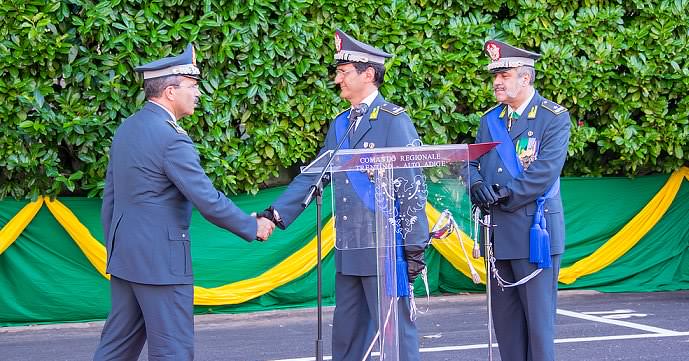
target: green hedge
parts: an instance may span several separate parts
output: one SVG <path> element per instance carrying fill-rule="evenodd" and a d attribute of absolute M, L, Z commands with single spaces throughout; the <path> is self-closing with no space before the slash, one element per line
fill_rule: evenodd
<path fill-rule="evenodd" d="M 143 104 L 142 80 L 134 74 L 133 67 L 162 56 L 179 53 L 188 42 L 195 42 L 203 76 L 202 89 L 205 95 L 196 114 L 181 121 L 198 146 L 205 167 L 219 188 L 229 193 L 258 190 L 284 169 L 312 159 L 334 114 L 345 107 L 332 81 L 333 32 L 336 27 L 394 54 L 381 92 L 390 100 L 407 107 L 426 143 L 471 142 L 482 111 L 494 103 L 482 44 L 493 36 L 544 54 L 537 66 L 537 87 L 542 94 L 570 108 L 574 125 L 566 175 L 632 175 L 675 170 L 689 158 L 689 72 L 688 25 L 689 1 L 555 1 L 527 0 L 490 1 L 414 0 L 401 1 L 279 0 L 214 1 L 158 0 L 150 1 L 30 0 L 4 0 L 0 6 L 0 197 L 31 197 L 40 194 L 87 194 L 95 197 L 101 192 L 111 136 L 121 120 L 136 111 Z"/>

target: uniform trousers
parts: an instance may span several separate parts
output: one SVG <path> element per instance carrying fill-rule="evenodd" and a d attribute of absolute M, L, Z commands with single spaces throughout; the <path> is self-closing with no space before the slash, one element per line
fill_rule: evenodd
<path fill-rule="evenodd" d="M 551 256 L 553 267 L 544 269 L 534 278 L 522 285 L 514 287 L 501 289 L 495 279 L 491 277 L 492 302 L 493 323 L 502 361 L 554 361 L 554 330 L 557 302 L 557 280 L 559 274 L 561 255 Z M 496 260 L 495 264 L 501 277 L 506 281 L 514 282 L 528 275 L 538 267 L 530 262 L 527 258 L 514 260 Z"/>
<path fill-rule="evenodd" d="M 193 311 L 193 284 L 177 285 L 149 285 L 130 282 L 111 275 L 112 308 L 103 329 L 100 342 L 95 354 L 94 361 L 128 361 L 137 360 L 145 342 L 148 341 L 148 361 L 193 361 L 193 340 L 194 334 Z"/>
<path fill-rule="evenodd" d="M 378 329 L 378 281 L 376 276 L 355 276 L 347 275 L 337 272 L 335 285 L 336 293 L 336 305 L 334 313 L 333 325 L 332 344 L 333 361 L 362 361 L 365 353 L 369 347 Z M 397 302 L 399 346 L 399 359 L 403 361 L 420 361 L 418 334 L 415 323 L 410 319 L 409 297 L 400 297 Z M 371 360 L 370 356 L 365 360 Z"/>

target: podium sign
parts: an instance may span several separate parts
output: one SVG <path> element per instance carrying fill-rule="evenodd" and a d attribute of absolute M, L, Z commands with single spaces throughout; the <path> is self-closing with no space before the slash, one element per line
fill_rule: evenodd
<path fill-rule="evenodd" d="M 336 233 L 336 248 L 343 252 L 369 249 L 376 256 L 378 283 L 378 344 L 380 348 L 380 360 L 399 360 L 398 318 L 397 307 L 400 296 L 408 292 L 408 285 L 398 281 L 406 278 L 405 254 L 405 247 L 423 248 L 429 240 L 429 227 L 425 212 L 427 200 L 437 207 L 461 210 L 461 214 L 455 214 L 454 219 L 461 225 L 469 226 L 470 222 L 470 206 L 467 189 L 470 184 L 468 168 L 468 163 L 494 147 L 496 143 L 484 143 L 386 148 L 342 149 L 335 154 L 327 170 L 331 178 L 331 186 Z M 332 156 L 332 151 L 326 151 L 301 171 L 305 173 L 320 174 Z M 428 199 L 430 188 L 433 199 Z"/>

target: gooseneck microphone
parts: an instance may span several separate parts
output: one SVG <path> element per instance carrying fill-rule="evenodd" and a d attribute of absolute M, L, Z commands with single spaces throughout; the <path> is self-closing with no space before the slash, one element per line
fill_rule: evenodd
<path fill-rule="evenodd" d="M 316 181 L 311 187 L 301 204 L 303 208 L 306 208 L 310 203 L 316 193 L 317 189 L 322 189 L 323 185 L 324 177 L 327 173 L 327 171 L 336 154 L 341 148 L 345 140 L 348 139 L 356 124 L 356 119 L 364 115 L 368 112 L 368 105 L 364 103 L 359 103 L 353 107 L 348 118 L 350 123 L 346 132 L 338 142 L 337 146 L 334 149 L 327 163 L 323 168 L 320 175 L 316 180 Z M 328 183 L 331 177 L 325 177 Z"/>
<path fill-rule="evenodd" d="M 365 103 L 360 103 L 356 105 L 355 105 L 352 110 L 349 116 L 350 121 L 355 120 L 360 117 L 366 114 L 368 110 L 368 105 Z"/>

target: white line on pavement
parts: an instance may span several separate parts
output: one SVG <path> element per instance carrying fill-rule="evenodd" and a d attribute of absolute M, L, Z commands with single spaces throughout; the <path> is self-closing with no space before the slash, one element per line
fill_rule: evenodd
<path fill-rule="evenodd" d="M 585 314 L 577 312 L 557 309 L 557 314 L 591 321 L 615 325 L 625 327 L 656 333 L 670 335 L 674 335 L 680 332 L 640 324 L 627 321 L 623 321 L 612 319 L 605 318 L 588 314 Z"/>
<path fill-rule="evenodd" d="M 588 342 L 614 340 L 633 339 L 670 337 L 685 336 L 689 336 L 689 332 L 678 332 L 673 331 L 669 332 L 661 333 L 639 334 L 621 335 L 606 336 L 588 337 L 572 338 L 556 339 L 554 343 L 567 343 Z M 487 348 L 487 343 L 481 344 L 454 346 L 450 346 L 427 348 L 421 348 L 419 352 L 426 353 L 438 352 L 457 351 L 475 349 L 482 349 Z M 315 357 L 302 357 L 304 358 L 280 359 L 271 361 L 314 361 Z M 323 360 L 332 360 L 332 356 L 324 356 Z M 497 342 L 492 346 L 497 348 Z"/>
<path fill-rule="evenodd" d="M 617 314 L 632 313 L 636 311 L 629 309 L 617 309 L 619 310 L 605 311 L 598 311 L 582 312 L 583 314 L 594 315 L 600 315 Z"/>

